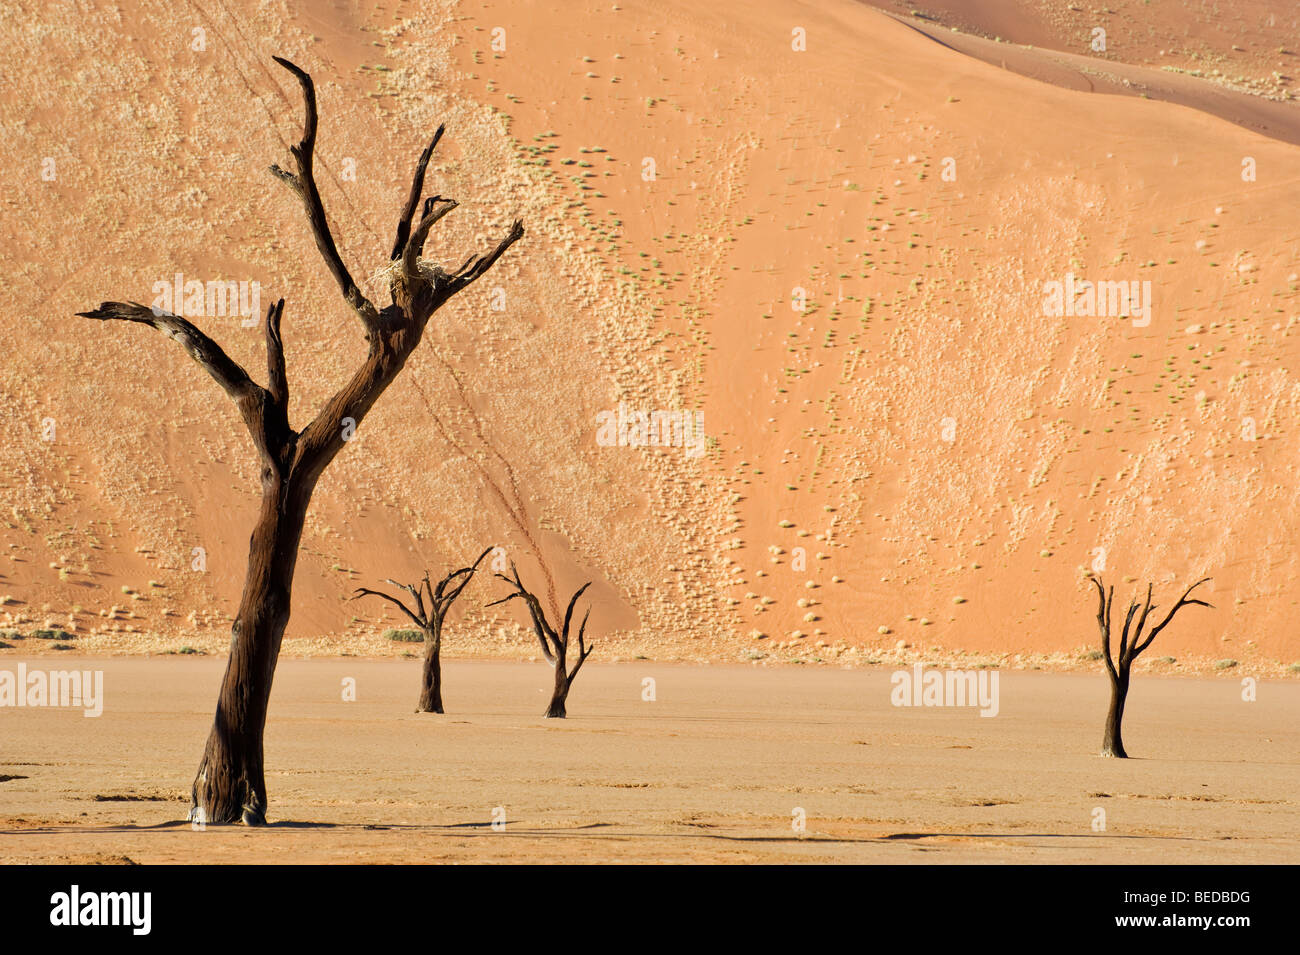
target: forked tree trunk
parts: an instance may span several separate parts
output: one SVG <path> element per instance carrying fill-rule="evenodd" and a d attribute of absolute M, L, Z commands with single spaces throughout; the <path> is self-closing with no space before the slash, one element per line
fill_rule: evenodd
<path fill-rule="evenodd" d="M 540 601 L 522 585 L 516 566 L 511 562 L 511 576 L 499 573 L 495 575 L 512 587 L 512 593 L 487 605 L 495 606 L 520 597 L 528 608 L 534 630 L 544 655 L 554 668 L 554 687 L 545 718 L 566 718 L 566 705 L 567 695 L 577 674 L 594 648 L 585 644 L 585 630 L 590 608 L 584 616 L 577 635 L 578 660 L 571 670 L 567 666 L 567 652 L 570 645 L 572 615 L 578 600 L 591 585 L 590 581 L 576 591 L 568 604 L 561 631 L 557 633 L 547 620 Z"/>
<path fill-rule="evenodd" d="M 1099 576 L 1090 577 L 1098 593 L 1097 621 L 1101 638 L 1101 653 L 1111 685 L 1111 698 L 1105 725 L 1101 757 L 1128 758 L 1122 740 L 1122 723 L 1133 662 L 1170 623 L 1180 608 L 1191 605 L 1211 607 L 1208 602 L 1190 596 L 1196 588 L 1211 579 L 1204 578 L 1191 585 L 1161 621 L 1146 632 L 1147 621 L 1155 606 L 1152 602 L 1152 585 L 1148 584 L 1145 602 L 1131 601 L 1124 620 L 1117 653 L 1112 654 L 1111 626 L 1114 586 L 1107 589 Z"/>
<path fill-rule="evenodd" d="M 420 584 L 403 584 L 389 578 L 387 582 L 406 591 L 412 598 L 411 607 L 394 595 L 368 588 L 358 588 L 352 599 L 368 596 L 380 597 L 395 605 L 418 627 L 425 640 L 425 654 L 421 675 L 421 689 L 416 712 L 444 713 L 441 689 L 442 678 L 440 655 L 443 626 L 449 609 L 473 577 L 479 565 L 495 548 L 488 547 L 472 565 L 451 572 L 441 579 L 436 588 L 431 584 L 427 570 Z"/>
<path fill-rule="evenodd" d="M 311 491 L 270 476 L 251 539 L 244 589 L 232 631 L 231 649 L 219 696 L 215 717 L 191 792 L 195 818 L 203 822 L 259 825 L 265 822 L 267 800 L 264 773 L 263 734 L 275 667 L 290 613 L 292 578 Z"/>
<path fill-rule="evenodd" d="M 1105 725 L 1101 755 L 1107 757 L 1128 758 L 1122 740 L 1122 722 L 1129 685 L 1129 674 L 1124 672 L 1121 676 L 1111 678 L 1111 699 Z"/>
<path fill-rule="evenodd" d="M 472 255 L 459 270 L 450 273 L 421 259 L 430 229 L 458 204 L 440 196 L 422 198 L 427 164 L 445 128 L 440 126 L 419 159 L 395 237 L 389 285 L 392 304 L 379 310 L 357 287 L 336 246 L 314 178 L 313 163 L 318 120 L 314 84 L 309 75 L 288 60 L 275 58 L 302 86 L 306 114 L 302 141 L 290 148 L 296 171 L 270 167 L 302 203 L 317 245 L 349 306 L 362 324 L 369 347 L 366 360 L 300 432 L 289 427 L 289 390 L 280 328 L 284 299 L 269 308 L 266 320 L 267 386 L 259 385 L 206 334 L 182 316 L 134 303 L 109 302 L 77 315 L 98 320 L 123 320 L 152 326 L 180 344 L 235 401 L 261 458 L 263 498 L 252 538 L 244 589 L 232 629 L 231 649 L 214 720 L 192 791 L 191 819 L 215 823 L 264 823 L 267 805 L 262 741 L 272 680 L 290 610 L 291 585 L 309 501 L 318 478 L 346 442 L 344 423 L 355 429 L 402 368 L 421 338 L 429 319 L 446 301 L 482 276 L 524 232 L 519 220 L 488 255 Z"/>
<path fill-rule="evenodd" d="M 425 637 L 427 644 L 423 668 L 422 687 L 419 701 L 418 712 L 422 712 L 440 714 L 444 714 L 441 686 L 440 646 L 441 642 L 441 619 L 435 618 L 425 630 Z"/>

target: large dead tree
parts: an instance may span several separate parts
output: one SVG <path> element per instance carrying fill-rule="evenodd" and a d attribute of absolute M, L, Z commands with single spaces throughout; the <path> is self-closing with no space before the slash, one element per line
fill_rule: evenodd
<path fill-rule="evenodd" d="M 421 631 L 426 645 L 420 693 L 417 712 L 444 714 L 441 689 L 442 685 L 440 656 L 444 620 L 451 606 L 472 578 L 479 565 L 494 548 L 488 547 L 472 565 L 452 572 L 441 579 L 435 589 L 426 571 L 422 582 L 416 585 L 402 584 L 390 578 L 386 582 L 407 592 L 412 599 L 412 607 L 408 607 L 399 597 L 366 588 L 358 588 L 352 600 L 364 596 L 377 596 L 395 604 Z"/>
<path fill-rule="evenodd" d="M 390 305 L 378 309 L 357 287 L 334 242 L 312 171 L 318 115 L 313 81 L 307 73 L 286 59 L 275 58 L 301 85 L 306 106 L 303 139 L 291 148 L 294 171 L 271 165 L 271 171 L 302 202 L 318 249 L 362 328 L 369 348 L 365 361 L 301 431 L 291 429 L 288 419 L 289 392 L 280 330 L 283 298 L 268 309 L 265 331 L 268 385 L 260 386 L 209 337 L 184 318 L 134 303 L 106 302 L 81 316 L 103 320 L 117 319 L 151 326 L 177 341 L 234 399 L 261 459 L 262 502 L 251 539 L 244 587 L 232 628 L 231 648 L 210 735 L 193 785 L 191 817 L 213 823 L 263 824 L 267 806 L 263 761 L 263 733 L 272 679 L 291 606 L 291 588 L 299 545 L 312 493 L 321 475 L 420 342 L 428 320 L 444 303 L 484 274 L 524 232 L 519 220 L 489 254 L 471 256 L 459 270 L 450 273 L 420 259 L 431 227 L 458 205 L 437 195 L 421 201 L 427 164 L 445 128 L 440 126 L 418 160 L 408 198 L 400 214 L 391 256 Z"/>
<path fill-rule="evenodd" d="M 585 644 L 585 629 L 590 609 L 584 614 L 577 636 L 578 657 L 571 670 L 567 667 L 567 658 L 571 640 L 571 622 L 576 603 L 592 582 L 586 583 L 573 594 L 565 613 L 561 630 L 558 634 L 547 619 L 539 599 L 524 587 L 512 561 L 510 577 L 500 573 L 495 575 L 512 587 L 512 593 L 487 605 L 494 606 L 519 598 L 526 604 L 534 630 L 546 659 L 553 665 L 555 677 L 553 693 L 544 717 L 551 718 L 565 718 L 567 695 L 579 671 L 594 648 Z"/>
<path fill-rule="evenodd" d="M 1132 663 L 1154 640 L 1173 619 L 1178 610 L 1188 605 L 1213 606 L 1198 598 L 1190 598 L 1192 591 L 1212 578 L 1199 580 L 1188 588 L 1160 622 L 1143 637 L 1149 615 L 1157 608 L 1152 602 L 1152 585 L 1148 584 L 1145 602 L 1140 605 L 1135 598 L 1131 601 L 1126 614 L 1117 654 L 1112 659 L 1111 638 L 1111 612 L 1113 600 L 1113 584 L 1107 591 L 1099 575 L 1092 578 L 1098 593 L 1099 604 L 1097 618 L 1101 636 L 1102 652 L 1111 685 L 1111 698 L 1105 726 L 1101 756 L 1128 758 L 1122 740 L 1122 722 L 1130 681 Z"/>

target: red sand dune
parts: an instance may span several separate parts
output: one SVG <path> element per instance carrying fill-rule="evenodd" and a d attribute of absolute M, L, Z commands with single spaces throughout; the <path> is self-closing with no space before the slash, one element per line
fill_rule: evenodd
<path fill-rule="evenodd" d="M 1008 70 L 970 33 L 931 37 L 863 3 L 577 4 L 562 18 L 529 4 L 479 3 L 311 8 L 276 1 L 192 9 L 132 1 L 115 10 L 11 12 L 3 33 L 3 161 L 11 173 L 0 253 L 10 307 L 0 325 L 0 396 L 10 431 L 0 448 L 0 627 L 65 627 L 88 653 L 224 647 L 241 579 L 258 478 L 233 406 L 178 348 L 146 329 L 98 325 L 72 316 L 106 298 L 150 299 L 154 283 L 174 277 L 260 281 L 264 298 L 283 295 L 294 421 L 304 422 L 364 351 L 290 195 L 265 171 L 298 135 L 302 104 L 269 57 L 286 54 L 314 73 L 320 90 L 319 180 L 344 257 L 359 276 L 380 266 L 415 157 L 439 121 L 450 129 L 433 162 L 430 188 L 461 201 L 428 248 L 455 265 L 521 214 L 530 232 L 480 290 L 442 311 L 427 341 L 320 484 L 300 561 L 286 653 L 392 652 L 374 635 L 398 620 L 380 605 L 345 602 L 354 587 L 458 565 L 493 541 L 562 594 L 590 578 L 603 657 L 862 663 L 893 652 L 978 654 L 1021 665 L 1070 666 L 1096 638 L 1086 569 L 1101 550 L 1121 598 L 1153 579 L 1161 603 L 1197 576 L 1213 576 L 1213 611 L 1186 612 L 1156 648 L 1194 669 L 1224 658 L 1276 674 L 1300 656 L 1294 627 L 1300 393 L 1293 378 L 1297 309 L 1295 105 L 1155 68 L 1182 9 L 1170 3 L 1111 5 L 1112 52 L 1096 71 L 1156 88 L 1152 99 L 1081 92 L 1060 76 L 1082 72 L 1079 23 L 1007 16 L 985 21 L 989 33 L 1066 52 L 1006 50 Z M 702 411 L 707 453 L 598 445 L 597 414 L 619 407 Z M 1151 283 L 1151 321 L 1043 314 L 1044 282 L 1067 277 Z M 1216 50 L 1226 67 L 1261 79 L 1295 31 L 1257 24 L 1260 4 L 1221 5 L 1253 24 L 1241 55 L 1223 45 L 1239 28 L 1197 14 L 1178 50 Z M 493 588 L 477 581 L 465 596 L 449 653 L 521 655 L 532 652 L 508 613 L 482 610 Z M 247 367 L 261 367 L 261 330 L 218 315 L 203 323 Z M 948 4 L 919 26 L 934 36 L 946 10 L 969 31 L 982 8 Z M 1064 87 L 1018 74 L 1050 71 Z"/>

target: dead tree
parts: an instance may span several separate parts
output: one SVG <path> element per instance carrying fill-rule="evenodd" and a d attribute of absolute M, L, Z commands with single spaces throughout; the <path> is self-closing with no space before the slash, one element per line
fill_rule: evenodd
<path fill-rule="evenodd" d="M 282 298 L 266 313 L 267 387 L 258 384 L 209 337 L 184 318 L 134 303 L 106 302 L 81 316 L 103 320 L 116 319 L 149 325 L 178 342 L 234 399 L 260 457 L 262 498 L 250 544 L 245 583 L 232 628 L 231 648 L 210 735 L 193 785 L 191 817 L 217 823 L 263 824 L 267 806 L 263 761 L 263 732 L 273 675 L 290 611 L 292 579 L 310 498 L 320 476 L 419 344 L 430 317 L 453 296 L 483 275 L 524 232 L 519 220 L 488 255 L 472 255 L 458 271 L 449 273 L 420 259 L 430 228 L 458 204 L 438 195 L 421 201 L 427 163 L 445 128 L 440 126 L 418 160 L 408 198 L 400 214 L 391 256 L 390 305 L 378 309 L 358 288 L 335 245 L 313 174 L 317 113 L 314 85 L 308 74 L 286 59 L 274 58 L 300 83 L 306 105 L 302 140 L 291 148 L 294 172 L 272 165 L 270 170 L 302 202 L 318 249 L 364 332 L 369 351 L 363 363 L 300 432 L 291 428 L 288 419 L 289 394 L 280 324 L 284 303 Z"/>
<path fill-rule="evenodd" d="M 393 595 L 365 588 L 357 588 L 353 599 L 368 595 L 382 598 L 396 605 L 421 631 L 426 645 L 417 712 L 444 714 L 443 708 L 440 654 L 444 620 L 451 606 L 472 578 L 479 565 L 494 548 L 488 547 L 471 566 L 454 571 L 441 579 L 436 588 L 432 586 L 427 571 L 421 583 L 416 585 L 401 584 L 389 578 L 386 582 L 407 592 L 413 600 L 413 610 Z"/>
<path fill-rule="evenodd" d="M 1135 600 L 1131 601 L 1126 614 L 1117 655 L 1112 660 L 1111 641 L 1111 609 L 1113 601 L 1113 585 L 1107 590 L 1099 576 L 1093 576 L 1092 580 L 1098 591 L 1099 605 L 1097 618 L 1101 636 L 1103 657 L 1111 683 L 1111 698 L 1105 726 L 1101 756 L 1127 758 L 1121 735 L 1123 714 L 1130 683 L 1132 662 L 1149 647 L 1182 607 L 1192 605 L 1211 607 L 1209 603 L 1197 598 L 1188 599 L 1194 589 L 1212 578 L 1205 578 L 1190 586 L 1161 622 L 1155 625 L 1143 639 L 1143 633 L 1150 614 L 1157 607 L 1151 602 L 1152 586 L 1149 582 L 1145 602 L 1141 605 Z"/>
<path fill-rule="evenodd" d="M 576 603 L 592 582 L 586 583 L 573 594 L 565 613 L 562 629 L 558 634 L 548 621 L 538 598 L 526 589 L 521 582 L 516 568 L 512 561 L 510 578 L 500 572 L 495 575 L 512 587 L 512 593 L 487 605 L 495 606 L 520 597 L 528 607 L 533 627 L 545 657 L 554 667 L 554 689 L 545 717 L 550 718 L 565 718 L 567 695 L 581 667 L 594 648 L 585 644 L 585 628 L 591 608 L 584 615 L 577 636 L 578 659 L 570 671 L 567 667 L 567 657 L 570 644 L 571 622 Z"/>

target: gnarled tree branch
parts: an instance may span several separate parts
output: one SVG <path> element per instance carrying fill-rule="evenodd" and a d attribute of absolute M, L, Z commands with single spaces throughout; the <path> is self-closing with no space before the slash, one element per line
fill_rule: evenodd
<path fill-rule="evenodd" d="M 443 713 L 440 654 L 442 630 L 445 618 L 453 603 L 472 578 L 480 563 L 494 548 L 489 546 L 472 565 L 453 571 L 442 578 L 435 590 L 426 571 L 421 582 L 413 585 L 400 583 L 390 578 L 386 582 L 405 591 L 414 598 L 416 610 L 412 611 L 402 600 L 389 594 L 365 588 L 357 589 L 352 599 L 368 595 L 380 597 L 396 605 L 419 627 L 425 639 L 426 647 L 418 712 Z M 426 591 L 429 599 L 427 608 L 424 598 Z"/>
<path fill-rule="evenodd" d="M 456 200 L 444 199 L 440 195 L 425 199 L 421 220 L 407 241 L 402 254 L 402 265 L 404 274 L 410 278 L 416 277 L 418 270 L 418 260 L 423 250 L 429 231 L 435 223 L 458 206 Z"/>
<path fill-rule="evenodd" d="M 394 604 L 418 627 L 423 630 L 427 625 L 427 620 L 422 612 L 418 614 L 414 612 L 398 598 L 386 593 L 365 588 L 357 588 L 352 599 L 356 599 L 363 596 L 376 596 Z"/>
<path fill-rule="evenodd" d="M 411 228 L 411 223 L 423 193 L 423 184 L 428 163 L 445 130 L 445 124 L 440 124 L 430 143 L 422 153 L 417 163 L 409 196 L 399 219 L 394 245 L 389 260 L 397 260 L 406 248 Z"/>
<path fill-rule="evenodd" d="M 288 60 L 277 56 L 272 58 L 297 78 L 303 90 L 306 114 L 303 137 L 299 144 L 290 148 L 297 170 L 295 175 L 274 164 L 270 168 L 273 173 L 292 188 L 304 204 L 317 246 L 340 287 L 344 297 L 361 319 L 368 337 L 376 333 L 380 320 L 376 308 L 359 289 L 343 261 L 333 238 L 314 177 L 314 150 L 317 128 L 317 111 L 314 84 L 309 74 Z"/>
<path fill-rule="evenodd" d="M 242 366 L 228 356 L 216 342 L 183 317 L 134 302 L 104 302 L 94 310 L 76 313 L 78 316 L 100 320 L 122 320 L 151 326 L 177 342 L 235 401 L 247 429 L 260 455 L 278 471 L 283 469 L 287 449 L 296 436 L 290 431 L 275 393 L 255 383 Z M 282 298 L 268 310 L 268 349 L 273 339 L 278 343 L 280 316 L 284 307 Z M 273 365 L 275 360 L 268 350 L 268 362 Z M 273 377 L 272 388 L 279 387 Z M 275 328 L 274 335 L 271 330 L 272 320 Z"/>
<path fill-rule="evenodd" d="M 1203 578 L 1190 586 L 1161 622 L 1152 628 L 1149 636 L 1137 649 L 1135 656 L 1145 650 L 1155 638 L 1172 620 L 1177 611 L 1185 606 L 1195 605 L 1212 608 L 1211 604 L 1198 598 L 1188 599 L 1193 590 L 1205 583 L 1209 582 L 1212 578 Z"/>
<path fill-rule="evenodd" d="M 123 320 L 152 326 L 179 343 L 192 358 L 212 376 L 230 396 L 238 401 L 249 396 L 258 388 L 244 369 L 207 335 L 186 319 L 174 314 L 132 302 L 104 302 L 94 310 L 76 313 L 80 317 L 102 320 Z"/>
<path fill-rule="evenodd" d="M 1152 585 L 1148 584 L 1145 600 L 1140 605 L 1136 599 L 1130 601 L 1117 654 L 1112 657 L 1111 638 L 1111 613 L 1113 602 L 1113 586 L 1107 590 L 1099 576 L 1092 576 L 1092 581 L 1098 593 L 1098 607 L 1097 620 L 1101 638 L 1102 653 L 1111 685 L 1111 699 L 1106 721 L 1101 755 L 1123 759 L 1127 756 L 1122 739 L 1122 720 L 1131 677 L 1132 665 L 1136 658 L 1149 647 L 1155 638 L 1171 621 L 1181 607 L 1191 605 L 1212 606 L 1197 598 L 1189 598 L 1193 590 L 1211 578 L 1205 578 L 1190 586 L 1161 622 L 1142 639 L 1150 615 L 1157 607 L 1152 602 Z"/>
<path fill-rule="evenodd" d="M 489 270 L 499 257 L 516 241 L 524 235 L 521 220 L 515 220 L 509 232 L 498 244 L 494 250 L 486 255 L 473 257 L 453 276 L 453 291 L 458 291 L 475 281 Z"/>
<path fill-rule="evenodd" d="M 268 309 L 265 332 L 267 356 L 268 378 L 268 391 L 277 406 L 287 411 L 289 394 L 285 358 L 281 333 L 281 321 L 285 299 L 281 298 Z"/>
<path fill-rule="evenodd" d="M 523 231 L 518 222 L 498 250 L 481 260 L 471 255 L 466 267 L 474 273 L 454 278 L 438 268 L 420 271 L 418 259 L 430 227 L 455 204 L 438 196 L 425 202 L 417 237 L 411 235 L 411 220 L 420 203 L 428 160 L 443 131 L 441 127 L 422 155 L 399 224 L 393 257 L 411 250 L 410 268 L 394 270 L 390 280 L 391 305 L 378 312 L 355 284 L 334 242 L 314 177 L 313 162 L 318 120 L 314 85 L 308 73 L 279 56 L 275 61 L 295 76 L 303 90 L 305 113 L 302 141 L 291 147 L 294 172 L 273 165 L 270 171 L 296 194 L 305 208 L 316 244 L 346 299 L 364 325 L 369 347 L 364 361 L 300 434 L 290 428 L 287 414 L 289 391 L 281 329 L 283 299 L 267 310 L 266 338 L 268 385 L 262 388 L 205 333 L 183 318 L 134 303 L 106 302 L 81 316 L 101 320 L 117 319 L 150 325 L 176 340 L 234 399 L 262 457 L 262 500 L 250 542 L 244 587 L 232 627 L 232 643 L 214 719 L 193 788 L 191 817 L 213 823 L 263 823 L 267 804 L 263 760 L 263 736 L 272 679 L 288 619 L 297 554 L 312 494 L 319 476 L 405 364 L 435 311 L 493 262 Z M 388 594 L 362 589 L 396 603 L 413 619 L 436 620 L 436 608 L 424 608 L 418 587 L 415 611 Z M 467 582 L 469 567 L 451 585 L 440 586 L 443 612 Z M 422 590 L 434 594 L 426 576 Z"/>
<path fill-rule="evenodd" d="M 515 598 L 522 599 L 529 609 L 535 633 L 547 658 L 556 669 L 553 694 L 546 713 L 547 717 L 562 718 L 566 717 L 566 700 L 573 681 L 595 646 L 588 647 L 585 642 L 585 629 L 590 610 L 584 615 L 577 638 L 578 658 L 571 670 L 567 668 L 566 660 L 571 643 L 571 622 L 575 605 L 584 592 L 592 585 L 589 581 L 575 592 L 567 607 L 561 631 L 557 634 L 548 621 L 537 597 L 527 590 L 521 582 L 517 569 L 512 561 L 510 577 L 500 573 L 495 575 L 511 587 L 511 593 L 487 606 L 503 604 Z"/>

